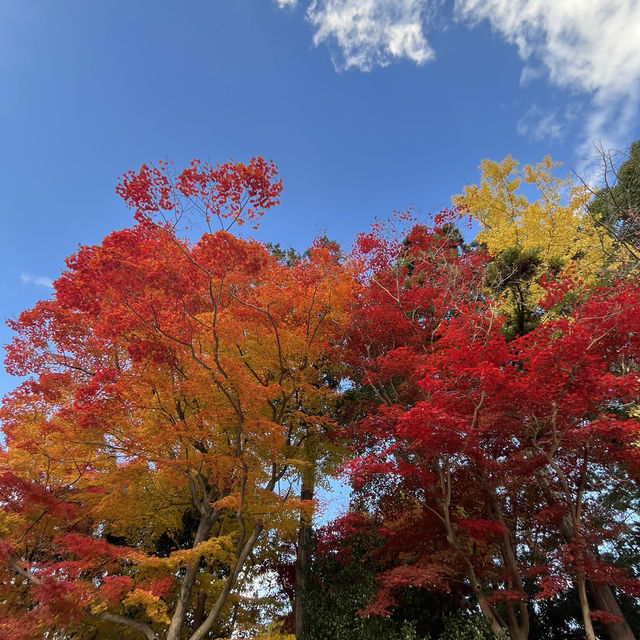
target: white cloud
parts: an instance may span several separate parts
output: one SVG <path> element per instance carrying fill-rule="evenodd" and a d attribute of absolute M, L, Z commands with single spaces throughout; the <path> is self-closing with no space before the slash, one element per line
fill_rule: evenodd
<path fill-rule="evenodd" d="M 584 122 L 578 151 L 582 157 L 590 154 L 596 142 L 610 148 L 626 146 L 640 113 L 640 0 L 454 0 L 453 16 L 472 27 L 486 19 L 507 42 L 515 45 L 524 63 L 521 78 L 522 86 L 545 77 L 553 85 L 588 97 L 590 107 L 583 114 Z M 306 16 L 315 29 L 314 44 L 327 43 L 335 49 L 334 64 L 337 69 L 355 68 L 366 71 L 401 60 L 408 60 L 420 65 L 434 59 L 435 55 L 427 40 L 427 29 L 437 18 L 442 29 L 444 21 L 452 19 L 443 0 L 308 0 Z M 549 119 L 539 126 L 553 136 L 558 130 Z M 274 0 L 282 7 L 295 4 L 297 0 Z"/>
<path fill-rule="evenodd" d="M 536 141 L 553 140 L 561 138 L 564 132 L 564 127 L 558 118 L 556 110 L 546 111 L 534 104 L 517 123 L 517 132 L 521 135 L 525 136 Z"/>
<path fill-rule="evenodd" d="M 522 79 L 525 83 L 533 78 L 528 68 L 535 69 L 542 65 L 551 83 L 559 87 L 590 95 L 591 108 L 586 117 L 581 149 L 584 154 L 596 140 L 608 147 L 626 145 L 640 104 L 640 0 L 455 0 L 455 9 L 457 16 L 474 24 L 485 19 L 509 42 L 517 46 L 519 54 L 526 64 Z"/>
<path fill-rule="evenodd" d="M 43 276 L 39 276 L 28 273 L 21 273 L 20 278 L 21 282 L 26 285 L 32 285 L 45 287 L 51 289 L 53 288 L 53 280 L 47 277 Z"/>
<path fill-rule="evenodd" d="M 546 75 L 545 71 L 542 67 L 525 64 L 522 70 L 520 78 L 520 84 L 524 87 L 529 85 L 534 81 L 542 78 Z"/>
<path fill-rule="evenodd" d="M 367 72 L 377 66 L 386 66 L 393 61 L 407 59 L 420 65 L 434 59 L 434 53 L 424 36 L 423 25 L 428 19 L 428 10 L 432 3 L 423 0 L 314 0 L 307 10 L 307 19 L 315 26 L 314 44 L 325 42 L 336 44 L 341 52 L 339 58 L 333 58 L 337 69 L 357 68 Z"/>
<path fill-rule="evenodd" d="M 276 4 L 281 8 L 290 7 L 295 7 L 297 4 L 297 0 L 275 0 Z"/>

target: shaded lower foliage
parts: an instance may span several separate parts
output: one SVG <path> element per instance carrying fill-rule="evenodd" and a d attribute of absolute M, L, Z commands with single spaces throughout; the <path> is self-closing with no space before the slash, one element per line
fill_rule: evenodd
<path fill-rule="evenodd" d="M 378 552 L 382 541 L 372 529 L 345 533 L 345 528 L 321 530 L 316 538 L 317 549 L 312 563 L 310 583 L 304 595 L 304 601 L 309 623 L 309 630 L 303 640 L 441 640 L 486 640 L 491 636 L 482 617 L 469 609 L 467 598 L 461 593 L 446 594 L 415 588 L 406 588 L 397 595 L 397 604 L 389 617 L 362 615 L 361 611 L 371 602 L 378 585 L 378 574 L 385 569 Z"/>

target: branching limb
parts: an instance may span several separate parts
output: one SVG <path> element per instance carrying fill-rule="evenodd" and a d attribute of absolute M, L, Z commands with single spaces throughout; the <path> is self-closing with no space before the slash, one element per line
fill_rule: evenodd
<path fill-rule="evenodd" d="M 144 623 L 132 620 L 126 617 L 120 615 L 107 612 L 103 612 L 96 617 L 102 620 L 122 625 L 139 631 L 149 640 L 159 640 L 157 635 L 150 626 Z"/>

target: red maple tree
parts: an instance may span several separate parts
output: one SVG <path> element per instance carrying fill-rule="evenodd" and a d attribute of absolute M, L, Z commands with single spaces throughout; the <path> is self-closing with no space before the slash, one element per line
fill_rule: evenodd
<path fill-rule="evenodd" d="M 624 621 L 607 585 L 638 597 L 640 582 L 599 558 L 601 544 L 620 535 L 625 526 L 607 500 L 609 491 L 631 491 L 640 471 L 640 424 L 630 413 L 640 399 L 639 377 L 634 364 L 639 356 L 640 291 L 634 282 L 581 290 L 570 309 L 521 338 L 508 342 L 501 332 L 502 319 L 489 292 L 480 285 L 487 256 L 480 251 L 461 251 L 458 237 L 448 224 L 431 229 L 416 225 L 402 242 L 388 242 L 379 229 L 359 239 L 356 260 L 362 265 L 363 283 L 346 350 L 354 380 L 371 398 L 358 409 L 363 416 L 351 428 L 358 456 L 349 464 L 353 485 L 382 521 L 388 552 L 396 555 L 396 566 L 380 576 L 377 597 L 363 613 L 389 614 L 396 590 L 409 586 L 447 590 L 453 581 L 464 580 L 495 635 L 506 631 L 512 639 L 526 639 L 529 632 L 528 582 L 537 582 L 536 598 L 547 598 L 572 585 L 578 590 L 587 637 L 594 638 L 591 618 L 606 622 L 614 637 L 625 637 Z M 549 279 L 546 305 L 552 306 L 570 285 Z M 591 610 L 586 587 L 590 585 L 595 601 L 605 601 L 606 611 Z"/>

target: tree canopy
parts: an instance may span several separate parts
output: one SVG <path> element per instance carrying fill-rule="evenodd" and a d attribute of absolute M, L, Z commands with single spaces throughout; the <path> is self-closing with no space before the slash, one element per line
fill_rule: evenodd
<path fill-rule="evenodd" d="M 222 638 L 391 638 L 395 640 L 573 638 L 631 640 L 638 634 L 640 593 L 637 509 L 640 472 L 640 287 L 623 255 L 635 250 L 634 196 L 637 142 L 612 183 L 594 195 L 555 176 L 552 159 L 519 169 L 516 160 L 483 161 L 480 185 L 468 187 L 428 223 L 407 213 L 360 234 L 350 255 L 324 236 L 302 253 L 234 235 L 233 225 L 255 225 L 277 203 L 282 187 L 274 164 L 261 158 L 212 166 L 195 160 L 180 173 L 164 162 L 125 173 L 116 189 L 134 213 L 134 224 L 69 257 L 52 296 L 9 322 L 15 337 L 7 349 L 6 369 L 25 380 L 5 397 L 0 412 L 4 437 L 0 458 L 0 640 L 37 638 L 187 640 Z M 341 469 L 354 491 L 348 512 L 315 532 L 316 488 Z M 471 243 L 468 217 L 481 226 Z"/>

